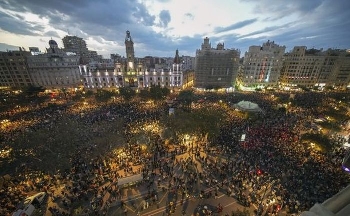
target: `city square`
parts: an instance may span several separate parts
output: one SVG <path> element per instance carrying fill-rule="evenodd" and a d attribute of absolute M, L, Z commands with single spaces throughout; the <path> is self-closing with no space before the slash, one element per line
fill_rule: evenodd
<path fill-rule="evenodd" d="M 285 92 L 263 93 L 198 93 L 193 94 L 190 110 L 181 102 L 181 96 L 173 114 L 169 114 L 169 104 L 164 100 L 152 101 L 135 98 L 127 102 L 119 96 L 106 102 L 96 102 L 94 96 L 77 101 L 59 96 L 54 104 L 46 102 L 39 104 L 32 103 L 1 113 L 8 121 L 2 121 L 4 152 L 2 156 L 2 164 L 10 178 L 3 182 L 2 215 L 11 214 L 25 197 L 44 191 L 47 197 L 40 210 L 43 215 L 236 215 L 232 212 L 243 211 L 239 215 L 271 214 L 280 215 L 296 215 L 329 198 L 347 185 L 349 177 L 341 168 L 341 162 L 347 152 L 343 146 L 350 127 L 342 125 L 340 130 L 324 126 L 321 132 L 312 126 L 318 118 L 330 119 L 329 123 L 340 122 L 349 117 L 347 93 L 327 93 L 299 92 L 290 100 L 290 94 Z M 262 108 L 260 112 L 239 111 L 233 104 L 244 100 L 254 102 Z M 330 136 L 331 147 L 311 139 L 307 135 L 315 134 Z M 282 101 L 290 101 L 286 109 L 277 108 Z M 243 141 L 242 134 L 246 135 Z"/>
<path fill-rule="evenodd" d="M 350 216 L 350 60 L 349 1 L 320 0 L 316 1 L 229 0 L 215 1 L 154 0 L 82 1 L 0 0 L 0 119 L 0 216 L 300 216 Z"/>

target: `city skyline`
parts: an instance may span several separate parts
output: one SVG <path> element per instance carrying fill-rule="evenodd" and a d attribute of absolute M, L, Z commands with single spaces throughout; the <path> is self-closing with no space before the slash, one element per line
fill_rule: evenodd
<path fill-rule="evenodd" d="M 129 30 L 135 44 L 135 55 L 139 57 L 148 56 L 172 57 L 177 48 L 181 55 L 193 56 L 205 37 L 209 37 L 213 47 L 220 42 L 224 42 L 226 49 L 234 48 L 241 50 L 242 57 L 251 45 L 260 45 L 269 39 L 280 45 L 285 45 L 287 53 L 295 46 L 302 45 L 311 48 L 331 48 L 348 49 L 350 42 L 350 34 L 348 30 L 350 13 L 346 12 L 350 5 L 350 1 L 342 0 L 335 1 L 327 0 L 320 0 L 310 1 L 296 0 L 292 2 L 265 0 L 227 0 L 219 1 L 209 0 L 201 2 L 179 0 L 175 1 L 167 0 L 122 0 L 117 2 L 107 1 L 100 2 L 79 0 L 73 2 L 64 0 L 59 2 L 38 0 L 29 1 L 11 0 L 13 1 L 0 0 L 0 15 L 2 19 L 0 26 L 0 50 L 24 48 L 35 46 L 44 51 L 51 38 L 57 41 L 59 47 L 63 47 L 62 39 L 66 34 L 75 35 L 84 39 L 87 43 L 89 50 L 95 50 L 106 58 L 109 54 L 117 53 L 125 57 L 125 48 L 124 43 L 125 31 Z"/>

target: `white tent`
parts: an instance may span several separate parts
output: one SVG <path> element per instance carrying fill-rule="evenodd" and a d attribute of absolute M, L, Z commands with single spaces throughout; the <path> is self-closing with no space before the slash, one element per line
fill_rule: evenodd
<path fill-rule="evenodd" d="M 248 111 L 261 111 L 260 106 L 259 108 L 258 104 L 248 101 L 240 101 L 239 103 L 235 104 L 235 107 L 241 110 Z"/>

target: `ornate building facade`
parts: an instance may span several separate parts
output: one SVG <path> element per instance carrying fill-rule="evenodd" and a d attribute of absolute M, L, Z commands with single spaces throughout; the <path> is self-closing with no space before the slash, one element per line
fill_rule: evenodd
<path fill-rule="evenodd" d="M 79 86 L 81 82 L 79 71 L 79 67 L 80 57 L 74 54 L 67 53 L 62 49 L 58 48 L 56 41 L 50 39 L 49 44 L 49 48 L 47 48 L 46 53 L 36 54 L 38 55 L 32 55 L 27 57 L 29 73 L 35 86 L 41 86 L 54 89 L 57 88 L 75 88 Z"/>
<path fill-rule="evenodd" d="M 163 87 L 174 88 L 181 88 L 183 84 L 182 62 L 179 56 L 178 50 L 176 50 L 174 61 L 171 68 L 146 68 L 144 59 L 135 58 L 134 43 L 128 30 L 125 39 L 126 57 L 125 59 L 121 58 L 115 63 L 114 68 L 98 68 L 93 70 L 87 65 L 80 65 L 79 68 L 83 81 L 84 88 L 94 89 L 99 88 L 116 88 L 121 87 L 146 88 L 155 85 L 159 85 Z"/>

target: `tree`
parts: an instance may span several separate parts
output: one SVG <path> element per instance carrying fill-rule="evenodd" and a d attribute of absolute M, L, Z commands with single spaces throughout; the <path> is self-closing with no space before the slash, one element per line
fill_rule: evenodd
<path fill-rule="evenodd" d="M 62 89 L 61 87 L 61 92 L 63 93 L 65 100 L 69 99 L 67 97 L 67 89 L 63 87 Z"/>
<path fill-rule="evenodd" d="M 45 90 L 45 88 L 41 86 L 38 86 L 40 87 L 29 85 L 31 86 L 25 87 L 25 88 L 23 92 L 24 92 L 29 96 L 39 96 L 37 95 L 41 92 L 44 92 Z"/>
<path fill-rule="evenodd" d="M 321 149 L 321 150 L 325 152 L 331 151 L 336 147 L 340 147 L 333 144 L 330 139 L 327 135 L 310 133 L 306 133 L 301 136 L 301 140 L 306 142 L 313 143 L 311 142 L 318 144 L 318 145 Z"/>
<path fill-rule="evenodd" d="M 89 91 L 86 91 L 84 95 L 85 95 L 86 98 L 90 97 L 94 95 L 94 92 L 91 90 L 87 90 Z"/>
<path fill-rule="evenodd" d="M 99 89 L 98 89 L 96 94 L 95 97 L 96 101 L 99 102 L 103 102 L 107 103 L 111 98 L 111 97 L 115 95 L 113 92 L 107 90 Z"/>
<path fill-rule="evenodd" d="M 194 94 L 192 90 L 184 90 L 179 93 L 178 98 L 179 101 L 182 105 L 185 110 L 191 111 L 191 105 L 194 99 Z"/>
<path fill-rule="evenodd" d="M 133 98 L 136 94 L 135 90 L 129 87 L 120 87 L 119 89 L 119 93 L 124 99 L 124 100 L 128 101 Z"/>
<path fill-rule="evenodd" d="M 155 85 L 151 86 L 151 87 L 149 91 L 150 93 L 150 97 L 155 100 L 159 100 L 163 99 L 170 94 L 170 90 L 169 89 L 165 87 L 161 87 L 160 85 Z"/>
<path fill-rule="evenodd" d="M 150 91 L 149 93 L 148 89 L 141 89 L 139 93 L 139 97 L 144 100 L 146 100 L 150 99 Z"/>
<path fill-rule="evenodd" d="M 203 136 L 208 135 L 209 139 L 219 134 L 221 124 L 223 124 L 225 117 L 225 113 L 224 109 L 222 109 L 211 107 L 205 107 L 203 108 L 194 110 L 190 113 L 188 112 L 180 111 L 176 112 L 175 116 L 166 116 L 163 122 L 165 123 L 165 127 L 174 132 L 178 134 L 199 134 Z M 168 133 L 172 133 L 169 130 Z"/>

